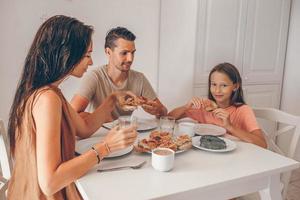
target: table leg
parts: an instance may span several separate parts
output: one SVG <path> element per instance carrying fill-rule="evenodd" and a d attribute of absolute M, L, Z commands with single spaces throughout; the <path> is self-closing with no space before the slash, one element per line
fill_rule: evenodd
<path fill-rule="evenodd" d="M 280 174 L 276 174 L 269 177 L 269 185 L 266 189 L 259 191 L 259 192 L 261 199 L 262 200 L 282 200 L 281 190 L 280 183 Z"/>

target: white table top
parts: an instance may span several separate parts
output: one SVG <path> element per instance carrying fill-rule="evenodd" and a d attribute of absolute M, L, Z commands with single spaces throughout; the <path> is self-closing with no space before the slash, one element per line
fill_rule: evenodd
<path fill-rule="evenodd" d="M 232 190 L 237 195 L 252 192 L 263 188 L 263 185 L 259 186 L 251 181 L 294 169 L 299 167 L 299 163 L 293 160 L 264 149 L 252 144 L 237 141 L 237 149 L 231 152 L 223 153 L 216 153 L 199 150 L 194 148 L 188 151 L 176 155 L 174 169 L 169 172 L 160 172 L 153 169 L 151 165 L 151 155 L 133 152 L 127 155 L 118 158 L 106 159 L 102 161 L 101 165 L 107 167 L 126 162 L 143 160 L 147 160 L 147 164 L 143 168 L 136 170 L 132 169 L 100 173 L 95 171 L 100 166 L 96 166 L 76 182 L 79 189 L 85 199 L 93 200 L 102 199 L 178 199 L 185 197 L 189 199 L 205 199 L 210 195 L 216 199 L 223 199 L 222 194 L 216 194 L 220 191 Z M 245 185 L 246 190 L 241 187 L 240 191 L 235 191 L 234 188 Z M 202 194 L 207 197 L 203 198 L 194 195 Z M 265 179 L 257 182 L 264 183 Z M 145 137 L 145 132 L 140 137 Z"/>

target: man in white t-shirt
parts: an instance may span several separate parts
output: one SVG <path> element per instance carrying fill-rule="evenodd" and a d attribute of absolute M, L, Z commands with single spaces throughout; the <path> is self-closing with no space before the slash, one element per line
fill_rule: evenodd
<path fill-rule="evenodd" d="M 154 91 L 146 77 L 141 73 L 130 69 L 134 59 L 134 54 L 136 50 L 134 41 L 136 37 L 134 34 L 127 29 L 122 27 L 118 27 L 110 30 L 107 34 L 105 40 L 105 52 L 109 61 L 107 65 L 101 66 L 94 70 L 88 72 L 82 79 L 81 86 L 71 101 L 71 104 L 77 112 L 84 112 L 87 106 L 90 104 L 92 111 L 99 107 L 105 98 L 114 91 L 127 90 L 131 91 L 136 95 L 145 97 L 149 99 L 146 104 L 142 106 L 145 111 L 157 117 L 167 114 L 167 109 L 160 101 Z M 126 115 L 130 114 L 130 111 L 123 111 L 117 104 L 114 110 L 113 110 L 111 118 L 108 119 L 108 121 L 116 118 L 121 115 Z"/>

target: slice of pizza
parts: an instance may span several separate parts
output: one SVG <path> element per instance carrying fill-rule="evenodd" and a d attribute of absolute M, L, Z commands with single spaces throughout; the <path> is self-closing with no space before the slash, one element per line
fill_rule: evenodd
<path fill-rule="evenodd" d="M 189 136 L 185 134 L 186 135 L 181 135 L 177 137 L 174 141 L 177 146 L 178 149 L 181 150 L 186 150 L 191 148 L 192 146 L 192 140 L 190 136 L 189 138 Z"/>
<path fill-rule="evenodd" d="M 132 111 L 138 108 L 137 107 L 137 106 L 141 106 L 145 104 L 149 101 L 146 97 L 140 96 L 139 96 L 135 98 L 131 96 L 128 95 L 123 98 L 122 97 L 119 101 L 119 104 L 121 108 L 122 109 L 126 111 Z"/>
<path fill-rule="evenodd" d="M 218 108 L 218 106 L 214 101 L 210 100 L 208 101 L 207 102 L 205 105 L 204 109 L 208 112 L 210 112 Z"/>

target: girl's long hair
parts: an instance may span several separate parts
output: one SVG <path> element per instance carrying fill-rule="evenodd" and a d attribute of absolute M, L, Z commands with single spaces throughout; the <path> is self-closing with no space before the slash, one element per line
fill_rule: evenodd
<path fill-rule="evenodd" d="M 246 104 L 244 100 L 243 93 L 242 84 L 242 80 L 239 72 L 237 68 L 233 65 L 229 63 L 221 63 L 217 65 L 210 71 L 208 83 L 208 98 L 211 100 L 215 101 L 215 100 L 210 90 L 211 81 L 211 77 L 212 73 L 216 72 L 216 71 L 224 74 L 228 76 L 229 78 L 233 83 L 234 84 L 238 84 L 239 86 L 237 90 L 233 91 L 231 96 L 230 105 L 240 106 L 244 104 Z"/>
<path fill-rule="evenodd" d="M 13 155 L 14 153 L 16 136 L 21 138 L 21 125 L 24 115 L 26 103 L 29 97 L 38 89 L 62 79 L 71 73 L 75 66 L 82 59 L 90 44 L 93 31 L 92 27 L 86 25 L 74 18 L 58 15 L 50 18 L 41 25 L 36 34 L 32 44 L 26 57 L 21 76 L 18 84 L 13 102 L 11 107 L 8 126 L 8 132 L 10 140 L 11 151 Z M 19 134 L 17 136 L 16 134 L 17 129 Z"/>

